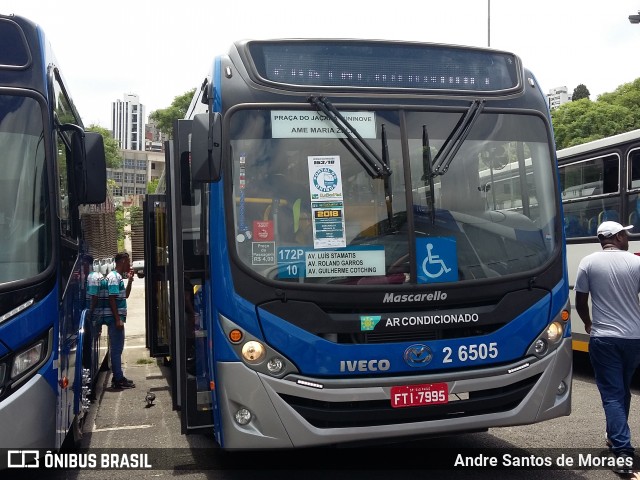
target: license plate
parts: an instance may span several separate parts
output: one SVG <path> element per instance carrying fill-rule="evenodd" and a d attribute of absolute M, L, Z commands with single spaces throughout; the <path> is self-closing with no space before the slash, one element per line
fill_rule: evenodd
<path fill-rule="evenodd" d="M 423 384 L 403 386 L 397 386 L 391 387 L 391 407 L 396 408 L 431 405 L 436 404 L 444 404 L 448 403 L 448 383 L 435 383 L 433 384 Z"/>

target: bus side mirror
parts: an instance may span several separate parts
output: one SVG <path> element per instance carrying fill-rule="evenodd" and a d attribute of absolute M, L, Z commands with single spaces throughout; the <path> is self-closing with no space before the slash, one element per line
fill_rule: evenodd
<path fill-rule="evenodd" d="M 193 120 L 191 144 L 191 171 L 193 181 L 202 182 L 215 182 L 219 180 L 221 175 L 222 149 L 222 120 L 219 112 L 198 114 L 194 116 Z"/>
<path fill-rule="evenodd" d="M 99 204 L 105 202 L 106 198 L 106 186 L 107 182 L 106 175 L 106 162 L 103 138 L 101 134 L 94 132 L 85 132 L 85 144 L 84 175 L 86 187 L 84 190 L 84 198 L 80 198 L 80 204 Z"/>
<path fill-rule="evenodd" d="M 106 197 L 106 162 L 103 139 L 99 133 L 93 132 L 85 132 L 80 126 L 73 124 L 65 124 L 60 126 L 61 132 L 69 132 L 73 178 L 73 197 L 76 205 L 104 203 Z"/>

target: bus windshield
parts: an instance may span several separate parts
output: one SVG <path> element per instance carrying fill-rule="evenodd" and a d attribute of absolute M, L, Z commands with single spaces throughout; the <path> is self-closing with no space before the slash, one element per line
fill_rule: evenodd
<path fill-rule="evenodd" d="M 50 220 L 47 208 L 47 186 L 45 168 L 45 150 L 41 108 L 36 100 L 28 97 L 7 95 L 0 95 L 0 173 L 0 254 L 0 283 L 10 282 L 31 277 L 43 271 L 50 262 L 52 253 L 49 240 Z"/>
<path fill-rule="evenodd" d="M 542 266 L 551 256 L 559 241 L 555 234 L 557 203 L 547 127 L 541 116 L 479 111 L 471 127 L 451 141 L 466 112 L 375 110 L 346 111 L 342 113 L 363 140 L 389 168 L 391 175 L 377 178 L 368 171 L 357 148 L 330 120 L 315 111 L 246 109 L 236 111 L 231 118 L 231 149 L 233 165 L 233 210 L 237 259 L 251 271 L 273 280 L 304 283 L 326 283 L 350 285 L 454 282 L 528 273 Z M 449 150 L 439 157 L 440 150 Z"/>

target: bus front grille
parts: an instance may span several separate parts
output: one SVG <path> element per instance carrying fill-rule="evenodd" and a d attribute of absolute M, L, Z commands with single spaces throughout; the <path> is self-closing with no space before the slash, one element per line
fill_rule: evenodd
<path fill-rule="evenodd" d="M 539 374 L 519 382 L 498 388 L 469 392 L 468 398 L 438 405 L 431 405 L 422 407 L 392 408 L 390 400 L 332 402 L 315 400 L 284 394 L 278 395 L 309 423 L 318 428 L 347 428 L 420 422 L 504 412 L 515 408 L 525 397 L 540 377 Z"/>

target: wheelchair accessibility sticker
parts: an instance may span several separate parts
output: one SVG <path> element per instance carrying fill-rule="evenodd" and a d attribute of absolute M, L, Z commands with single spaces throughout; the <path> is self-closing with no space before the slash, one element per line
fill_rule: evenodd
<path fill-rule="evenodd" d="M 417 263 L 418 283 L 431 283 L 452 282 L 458 280 L 458 271 L 456 241 L 455 237 L 430 237 L 416 239 L 416 255 Z"/>

